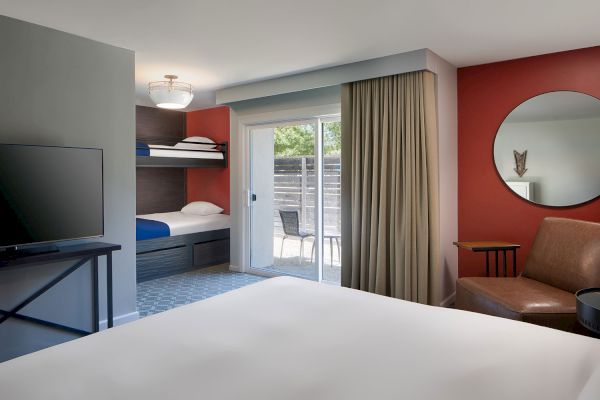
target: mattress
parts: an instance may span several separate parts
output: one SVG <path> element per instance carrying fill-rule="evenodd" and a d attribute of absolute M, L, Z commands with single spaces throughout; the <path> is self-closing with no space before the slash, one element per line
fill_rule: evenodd
<path fill-rule="evenodd" d="M 136 241 L 158 238 L 163 237 L 167 237 L 171 236 L 170 229 L 168 225 L 162 222 L 148 219 L 140 218 L 136 218 Z"/>
<path fill-rule="evenodd" d="M 223 153 L 217 150 L 213 149 L 205 149 L 202 151 L 187 150 L 175 147 L 176 146 L 156 145 L 149 145 L 149 156 L 154 157 L 165 157 L 186 158 L 209 159 L 223 159 Z"/>
<path fill-rule="evenodd" d="M 420 305 L 348 289 L 291 278 L 275 278 L 28 355 L 0 364 L 0 387 L 3 398 L 14 400 L 37 399 L 86 400 L 127 399 L 162 400 L 166 399 L 277 400 L 365 399 L 390 400 L 520 400 L 596 400 L 600 398 L 600 345 L 598 340 L 520 322 L 456 310 Z"/>
<path fill-rule="evenodd" d="M 218 214 L 203 216 L 176 211 L 178 212 L 159 213 L 139 215 L 136 216 L 136 232 L 137 240 L 141 240 L 159 237 L 180 235 L 230 228 L 230 215 Z M 168 229 L 164 229 L 165 225 Z"/>

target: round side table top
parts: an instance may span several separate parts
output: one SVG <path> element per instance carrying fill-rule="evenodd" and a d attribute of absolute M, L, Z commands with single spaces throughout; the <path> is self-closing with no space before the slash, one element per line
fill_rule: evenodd
<path fill-rule="evenodd" d="M 600 288 L 588 288 L 580 290 L 575 294 L 577 303 L 577 317 L 579 322 L 585 327 L 598 334 L 600 334 Z"/>

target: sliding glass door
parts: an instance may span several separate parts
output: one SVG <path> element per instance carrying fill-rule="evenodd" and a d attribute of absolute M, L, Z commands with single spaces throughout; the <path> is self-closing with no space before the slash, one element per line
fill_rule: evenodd
<path fill-rule="evenodd" d="M 290 122 L 250 128 L 250 186 L 248 202 L 250 206 L 250 265 L 252 269 L 258 269 L 278 275 L 291 275 L 319 281 L 323 280 L 339 284 L 341 267 L 340 262 L 341 247 L 340 226 L 340 158 L 341 142 L 339 118 L 324 119 L 316 118 L 311 120 Z"/>

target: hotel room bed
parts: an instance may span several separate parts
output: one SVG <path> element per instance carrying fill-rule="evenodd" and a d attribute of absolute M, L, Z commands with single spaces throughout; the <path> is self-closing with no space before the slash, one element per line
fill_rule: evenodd
<path fill-rule="evenodd" d="M 543 399 L 548 400 L 596 400 L 600 398 L 600 344 L 598 340 L 519 322 L 456 310 L 425 306 L 348 289 L 291 278 L 274 278 L 234 291 L 0 364 L 0 386 L 3 398 L 14 400 L 37 399 L 208 399 L 263 400 L 267 399 L 308 400 L 330 399 L 491 400 Z"/>
<path fill-rule="evenodd" d="M 136 155 L 140 156 L 161 157 L 187 158 L 210 159 L 223 159 L 224 157 L 223 152 L 215 149 L 208 149 L 204 148 L 200 151 L 191 149 L 179 148 L 175 146 L 163 145 L 146 145 L 138 143 L 136 150 Z"/>
<path fill-rule="evenodd" d="M 145 240 L 155 238 L 181 235 L 230 228 L 230 216 L 225 214 L 203 215 L 197 215 L 176 211 L 177 212 L 157 213 L 141 215 L 136 216 L 136 240 Z"/>
<path fill-rule="evenodd" d="M 160 138 L 148 138 L 144 139 L 140 138 L 136 143 L 136 166 L 141 167 L 210 168 L 225 168 L 227 165 L 227 142 L 217 143 L 210 139 L 205 137 L 190 137 L 186 138 L 170 137 L 162 137 Z"/>
<path fill-rule="evenodd" d="M 173 212 L 138 215 L 136 219 L 136 275 L 138 283 L 162 277 L 173 275 L 203 267 L 207 267 L 229 262 L 230 247 L 230 216 L 223 214 L 198 215 L 179 211 Z"/>

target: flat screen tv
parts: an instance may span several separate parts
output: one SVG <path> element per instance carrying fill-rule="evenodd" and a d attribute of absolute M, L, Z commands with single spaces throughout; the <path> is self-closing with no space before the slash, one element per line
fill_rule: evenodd
<path fill-rule="evenodd" d="M 104 235 L 103 198 L 103 154 L 101 149 L 28 145 L 0 144 L 0 249 L 29 247 L 35 244 L 52 243 L 66 240 L 99 237 Z"/>

